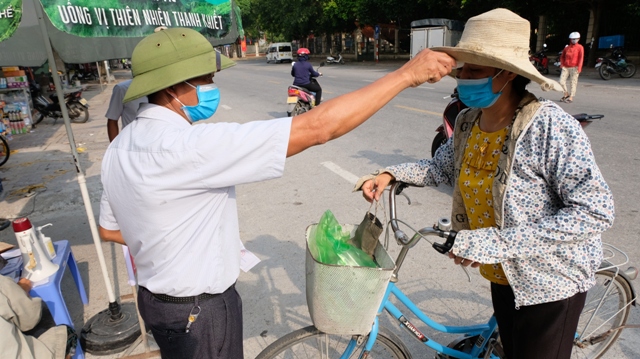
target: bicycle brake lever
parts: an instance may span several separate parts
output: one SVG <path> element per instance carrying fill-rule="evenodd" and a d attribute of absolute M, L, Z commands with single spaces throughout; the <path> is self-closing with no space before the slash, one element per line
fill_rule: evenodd
<path fill-rule="evenodd" d="M 445 254 L 449 252 L 453 246 L 455 241 L 455 238 L 457 234 L 457 232 L 453 231 L 449 231 L 445 243 L 439 243 L 435 242 L 431 245 L 435 250 L 442 254 Z"/>

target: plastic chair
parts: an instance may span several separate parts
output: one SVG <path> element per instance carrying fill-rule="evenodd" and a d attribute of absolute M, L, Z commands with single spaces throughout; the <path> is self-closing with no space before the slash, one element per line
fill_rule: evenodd
<path fill-rule="evenodd" d="M 67 272 L 64 270 L 68 267 L 71 274 L 74 280 L 82 301 L 84 305 L 88 304 L 88 301 L 83 282 L 70 246 L 68 240 L 62 240 L 54 242 L 56 257 L 51 261 L 60 266 L 56 273 L 49 277 L 47 282 L 42 284 L 36 283 L 30 292 L 31 296 L 35 297 L 39 297 L 43 299 L 51 312 L 57 325 L 65 324 L 75 329 L 62 294 L 60 285 L 63 275 Z M 84 359 L 84 355 L 78 339 L 78 344 L 76 348 L 76 353 L 73 358 L 80 359 Z M 77 331 L 79 337 L 80 333 Z"/>

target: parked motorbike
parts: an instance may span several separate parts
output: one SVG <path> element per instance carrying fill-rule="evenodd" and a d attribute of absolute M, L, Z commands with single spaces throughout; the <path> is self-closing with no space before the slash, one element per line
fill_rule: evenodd
<path fill-rule="evenodd" d="M 454 93 L 450 96 L 445 97 L 445 99 L 450 97 L 451 100 L 443 112 L 443 123 L 436 130 L 436 135 L 432 143 L 431 152 L 432 157 L 434 157 L 437 150 L 446 143 L 449 138 L 453 135 L 453 130 L 455 126 L 455 121 L 459 113 L 464 109 L 468 107 L 463 102 L 459 100 L 458 96 L 457 89 L 454 89 Z M 584 128 L 597 119 L 601 119 L 605 116 L 600 114 L 591 115 L 584 113 L 572 115 L 580 124 Z"/>
<path fill-rule="evenodd" d="M 545 43 L 542 50 L 532 55 L 530 55 L 529 59 L 530 61 L 539 72 L 543 74 L 548 74 L 549 72 L 548 63 L 549 61 L 547 55 L 545 54 L 547 47 Z"/>
<path fill-rule="evenodd" d="M 34 108 L 38 113 L 34 115 L 33 122 L 33 126 L 38 124 L 46 117 L 54 118 L 54 123 L 59 119 L 63 118 L 59 102 L 56 94 L 51 94 L 49 98 L 45 97 L 38 86 L 32 84 L 30 87 Z M 82 90 L 78 90 L 65 93 L 64 98 L 70 120 L 75 123 L 84 123 L 88 121 L 89 117 L 88 103 L 86 99 L 82 98 Z"/>
<path fill-rule="evenodd" d="M 341 53 L 338 53 L 337 58 L 332 56 L 328 56 L 326 59 L 326 63 L 329 64 L 335 63 L 344 64 L 344 61 L 341 55 Z"/>
<path fill-rule="evenodd" d="M 315 93 L 310 91 L 305 88 L 293 85 L 288 86 L 287 111 L 287 116 L 292 116 L 294 117 L 310 110 L 315 107 Z M 315 71 L 318 72 L 320 68 L 324 66 L 326 62 L 321 62 L 319 66 Z M 311 82 L 318 84 L 316 78 L 311 78 Z"/>
<path fill-rule="evenodd" d="M 612 49 L 612 53 L 610 57 L 598 58 L 595 67 L 598 69 L 600 77 L 604 80 L 609 80 L 612 74 L 617 74 L 621 77 L 625 78 L 629 78 L 635 75 L 636 71 L 636 66 L 632 63 L 628 62 L 622 47 L 616 47 Z"/>
<path fill-rule="evenodd" d="M 561 63 L 560 58 L 561 60 L 562 51 L 560 51 L 559 53 L 558 51 L 556 58 L 553 63 L 556 73 L 560 73 L 561 71 Z"/>
<path fill-rule="evenodd" d="M 432 143 L 431 152 L 432 157 L 434 157 L 436 152 L 439 147 L 445 144 L 448 139 L 452 136 L 457 116 L 462 110 L 468 107 L 459 99 L 457 89 L 456 87 L 450 96 L 444 98 L 451 98 L 443 113 L 443 122 L 436 130 L 436 135 Z"/>

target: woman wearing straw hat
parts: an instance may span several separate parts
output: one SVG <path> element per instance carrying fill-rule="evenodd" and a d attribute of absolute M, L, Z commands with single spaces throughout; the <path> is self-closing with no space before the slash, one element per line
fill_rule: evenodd
<path fill-rule="evenodd" d="M 563 91 L 559 84 L 540 75 L 528 60 L 529 22 L 506 9 L 496 9 L 469 19 L 458 46 L 433 48 L 450 55 L 463 64 L 456 74 L 460 99 L 470 107 L 458 116 L 453 138 L 437 151 L 434 158 L 388 167 L 361 179 L 356 186 L 369 201 L 379 199 L 385 187 L 394 180 L 425 186 L 436 186 L 443 183 L 453 186 L 452 223 L 458 237 L 449 255 L 457 265 L 480 267 L 480 274 L 491 282 L 492 300 L 502 342 L 508 358 L 570 358 L 573 338 L 588 290 L 595 282 L 595 273 L 602 259 L 601 234 L 611 226 L 614 216 L 612 195 L 597 166 L 588 140 L 577 121 L 553 102 L 537 98 L 525 89 L 530 80 L 540 84 L 543 90 Z"/>

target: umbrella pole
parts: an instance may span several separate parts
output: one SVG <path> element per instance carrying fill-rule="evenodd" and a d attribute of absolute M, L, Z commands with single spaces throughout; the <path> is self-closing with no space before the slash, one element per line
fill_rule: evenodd
<path fill-rule="evenodd" d="M 42 33 L 43 39 L 52 73 L 61 112 L 63 117 L 71 151 L 76 169 L 78 182 L 86 211 L 91 232 L 98 256 L 100 266 L 107 291 L 109 302 L 108 309 L 102 311 L 88 321 L 83 328 L 81 335 L 85 350 L 94 354 L 103 354 L 119 352 L 134 341 L 140 334 L 135 306 L 122 306 L 117 302 L 108 273 L 91 203 L 86 184 L 86 179 L 81 167 L 67 109 L 65 104 L 61 81 L 58 74 L 48 33 L 45 22 L 43 9 L 40 1 L 36 0 L 35 8 Z M 97 328 L 92 333 L 92 326 Z"/>
<path fill-rule="evenodd" d="M 98 75 L 98 80 L 100 84 L 101 88 L 101 92 L 105 91 L 104 90 L 104 87 L 102 82 L 101 79 L 101 74 L 99 64 L 97 61 L 96 63 Z"/>

